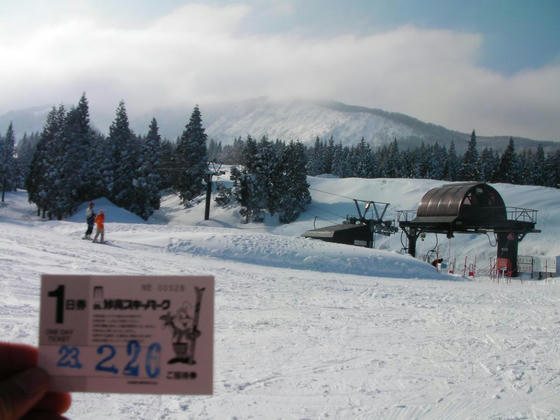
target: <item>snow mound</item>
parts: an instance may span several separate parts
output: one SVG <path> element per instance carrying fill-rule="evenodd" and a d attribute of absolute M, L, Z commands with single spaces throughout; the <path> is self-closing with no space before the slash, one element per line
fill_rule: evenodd
<path fill-rule="evenodd" d="M 105 214 L 105 222 L 128 223 L 146 223 L 142 218 L 124 209 L 119 207 L 108 199 L 103 197 L 93 200 L 94 204 L 94 210 L 97 214 L 98 210 L 103 210 Z M 83 203 L 73 215 L 65 219 L 65 220 L 73 222 L 85 222 L 85 211 L 89 203 Z"/>
<path fill-rule="evenodd" d="M 115 237 L 147 245 L 164 247 L 167 252 L 178 254 L 186 254 L 198 257 L 206 257 L 258 265 L 302 270 L 400 278 L 447 279 L 456 279 L 456 277 L 441 275 L 430 265 L 408 256 L 392 252 L 366 248 L 355 247 L 300 238 L 219 228 L 197 227 L 183 227 L 180 231 L 176 228 L 157 232 L 152 235 L 144 235 L 140 238 L 137 233 L 131 231 L 132 236 L 122 231 L 114 233 Z"/>

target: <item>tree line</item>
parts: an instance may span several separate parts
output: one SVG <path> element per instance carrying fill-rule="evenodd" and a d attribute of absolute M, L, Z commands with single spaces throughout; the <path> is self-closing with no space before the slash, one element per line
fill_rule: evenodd
<path fill-rule="evenodd" d="M 199 108 L 195 107 L 183 133 L 175 145 L 161 139 L 156 118 L 152 119 L 146 135 L 136 135 L 130 128 L 125 104 L 122 100 L 117 107 L 115 117 L 109 128 L 109 136 L 104 136 L 90 125 L 88 101 L 84 93 L 77 104 L 67 111 L 64 106 L 53 107 L 48 114 L 42 132 L 29 136 L 25 135 L 14 149 L 13 129 L 10 123 L 6 137 L 0 138 L 1 159 L 0 176 L 4 186 L 3 192 L 24 187 L 28 193 L 29 201 L 36 204 L 38 213 L 44 217 L 60 219 L 74 213 L 81 203 L 104 196 L 116 204 L 146 219 L 160 206 L 161 191 L 167 188 L 175 188 L 185 206 L 189 206 L 191 200 L 202 192 L 206 166 L 206 135 L 202 126 Z M 167 161 L 162 164 L 162 157 Z"/>
<path fill-rule="evenodd" d="M 90 125 L 88 98 L 83 94 L 77 105 L 68 110 L 63 106 L 53 107 L 48 114 L 42 131 L 23 138 L 16 147 L 11 123 L 5 137 L 0 137 L 0 181 L 3 193 L 18 188 L 26 188 L 30 202 L 36 204 L 38 213 L 43 217 L 61 219 L 74 213 L 82 203 L 104 196 L 117 205 L 147 219 L 159 208 L 162 191 L 170 190 L 176 193 L 185 207 L 191 206 L 204 190 L 206 182 L 210 182 L 207 139 L 199 107 L 195 106 L 190 118 L 181 136 L 174 142 L 161 138 L 156 118 L 152 119 L 146 135 L 136 135 L 130 128 L 125 104 L 122 100 L 117 107 L 115 117 L 109 128 L 109 136 L 104 136 Z M 265 211 L 272 215 L 278 214 L 281 222 L 292 222 L 311 200 L 306 179 L 305 149 L 301 143 L 271 143 L 265 137 L 258 143 L 249 138 L 241 160 L 242 168 L 232 170 L 233 188 L 222 186 L 216 200 L 219 205 L 239 204 L 246 221 L 262 221 Z"/>
<path fill-rule="evenodd" d="M 5 192 L 18 188 L 27 188 L 30 201 L 37 205 L 38 213 L 50 218 L 61 218 L 74 213 L 81 203 L 102 196 L 146 219 L 159 207 L 162 191 L 171 190 L 177 193 L 183 205 L 189 207 L 200 195 L 209 179 L 208 162 L 215 161 L 240 166 L 232 168 L 230 186 L 218 185 L 217 204 L 223 206 L 239 205 L 245 221 L 262 221 L 265 213 L 278 216 L 281 222 L 293 222 L 311 201 L 306 175 L 332 174 L 339 177 L 384 178 L 424 178 L 454 181 L 477 181 L 550 186 L 560 187 L 560 151 L 545 154 L 541 145 L 535 150 L 516 151 L 511 137 L 508 146 L 501 154 L 487 147 L 479 153 L 474 129 L 464 155 L 457 154 L 454 143 L 447 148 L 436 143 L 432 145 L 421 144 L 415 149 L 400 149 L 397 139 L 374 150 L 363 138 L 356 146 L 344 146 L 331 138 L 327 141 L 317 138 L 312 146 L 307 147 L 299 142 L 270 141 L 266 136 L 257 141 L 251 137 L 234 139 L 233 143 L 225 146 L 207 137 L 199 109 L 196 105 L 182 134 L 174 141 L 161 138 L 156 118 L 152 119 L 146 135 L 137 135 L 130 129 L 125 103 L 119 103 L 107 137 L 90 126 L 88 101 L 84 93 L 77 105 L 67 110 L 62 106 L 51 108 L 41 133 L 25 134 L 16 146 L 11 123 L 4 137 L 0 135 L 0 183 L 3 201 Z"/>
<path fill-rule="evenodd" d="M 469 181 L 498 182 L 525 185 L 535 185 L 560 187 L 560 150 L 546 154 L 541 144 L 535 150 L 527 149 L 517 152 L 513 141 L 511 137 L 507 147 L 501 154 L 489 146 L 478 152 L 476 133 L 473 129 L 465 154 L 458 154 L 453 142 L 447 147 L 438 144 L 426 145 L 423 141 L 417 148 L 401 149 L 396 138 L 392 143 L 374 149 L 363 139 L 355 146 L 344 146 L 340 143 L 336 144 L 332 137 L 328 140 L 323 140 L 317 137 L 313 145 L 305 148 L 307 175 L 331 174 L 343 178 L 349 177 L 372 178 L 405 178 L 432 179 L 452 181 Z M 245 140 L 238 138 L 229 146 L 210 140 L 209 147 L 209 156 L 231 164 L 241 162 Z"/>

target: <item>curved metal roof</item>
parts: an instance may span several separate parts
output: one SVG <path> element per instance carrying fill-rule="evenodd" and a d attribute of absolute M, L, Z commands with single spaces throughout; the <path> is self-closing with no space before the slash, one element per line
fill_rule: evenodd
<path fill-rule="evenodd" d="M 463 219 L 482 222 L 486 221 L 505 220 L 506 216 L 505 204 L 499 193 L 492 187 L 484 183 L 473 182 L 463 183 L 447 184 L 430 190 L 424 195 L 418 207 L 416 221 L 428 221 L 436 219 L 439 222 L 453 222 L 459 219 Z"/>

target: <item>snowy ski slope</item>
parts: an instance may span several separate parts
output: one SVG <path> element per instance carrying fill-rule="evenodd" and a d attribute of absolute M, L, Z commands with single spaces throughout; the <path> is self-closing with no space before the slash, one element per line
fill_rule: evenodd
<path fill-rule="evenodd" d="M 103 208 L 107 214 L 106 233 L 110 245 L 98 245 L 79 239 L 85 229 L 83 209 L 66 221 L 40 221 L 24 192 L 10 193 L 0 208 L 0 339 L 37 345 L 39 280 L 40 273 L 146 274 L 213 274 L 216 278 L 214 395 L 200 397 L 109 394 L 74 394 L 68 417 L 75 419 L 201 419 L 250 418 L 265 419 L 335 418 L 340 419 L 525 419 L 560 419 L 560 284 L 559 280 L 494 283 L 483 274 L 495 250 L 486 236 L 461 235 L 451 241 L 439 237 L 440 254 L 473 261 L 476 255 L 481 275 L 471 280 L 439 274 L 428 264 L 400 253 L 400 235 L 378 238 L 375 250 L 306 240 L 298 236 L 307 229 L 340 222 L 346 214 L 356 214 L 352 198 L 390 202 L 389 218 L 398 209 L 414 209 L 425 191 L 442 183 L 428 180 L 342 179 L 309 177 L 314 202 L 295 224 L 280 225 L 272 218 L 264 224 L 243 225 L 234 209 L 211 208 L 211 220 L 203 222 L 203 202 L 187 211 L 179 207 L 175 196 L 165 196 L 161 209 L 147 223 L 103 199 L 96 200 L 96 209 Z M 541 187 L 526 187 L 496 184 L 507 205 L 539 209 L 538 234 L 528 235 L 520 244 L 520 254 L 560 256 L 560 191 Z M 436 244 L 433 235 L 418 245 L 420 256 Z"/>

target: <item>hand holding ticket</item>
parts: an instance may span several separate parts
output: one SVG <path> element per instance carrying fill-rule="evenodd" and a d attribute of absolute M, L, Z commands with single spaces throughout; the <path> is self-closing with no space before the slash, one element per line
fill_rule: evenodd
<path fill-rule="evenodd" d="M 214 278 L 210 276 L 105 276 L 83 275 L 42 275 L 39 348 L 39 365 L 51 375 L 51 391 L 194 394 L 212 394 L 213 380 L 213 338 Z"/>

